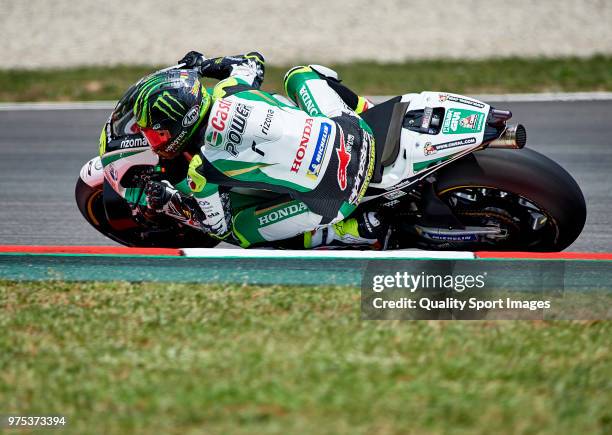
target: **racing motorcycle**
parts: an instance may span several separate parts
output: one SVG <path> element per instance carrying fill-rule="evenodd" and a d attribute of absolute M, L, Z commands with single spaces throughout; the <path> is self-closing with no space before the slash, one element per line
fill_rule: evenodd
<path fill-rule="evenodd" d="M 572 244 L 582 231 L 586 217 L 585 199 L 577 183 L 561 166 L 538 152 L 525 147 L 527 139 L 526 128 L 520 124 L 509 125 L 512 113 L 469 97 L 445 92 L 420 92 L 394 97 L 367 110 L 361 115 L 374 132 L 376 147 L 375 168 L 371 183 L 356 212 L 377 211 L 390 226 L 383 249 L 421 248 L 433 250 L 560 251 Z M 211 247 L 219 243 L 216 239 L 170 218 L 147 219 L 144 185 L 151 179 L 165 179 L 178 183 L 186 175 L 188 161 L 166 161 L 155 154 L 139 132 L 132 114 L 135 84 L 118 103 L 111 115 L 108 126 L 110 141 L 101 136 L 99 155 L 82 166 L 75 191 L 77 205 L 84 218 L 101 233 L 123 245 L 145 247 Z M 234 188 L 230 194 L 234 211 L 268 201 L 278 195 L 268 191 Z M 283 96 L 275 95 L 286 104 L 295 104 Z M 177 188 L 189 195 L 188 187 L 178 184 Z M 265 247 L 279 247 L 273 241 Z"/>

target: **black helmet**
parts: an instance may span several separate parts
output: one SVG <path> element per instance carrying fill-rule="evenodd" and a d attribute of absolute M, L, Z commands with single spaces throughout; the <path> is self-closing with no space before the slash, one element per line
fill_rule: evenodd
<path fill-rule="evenodd" d="M 200 125 L 210 105 L 210 97 L 205 88 L 201 85 L 196 70 L 171 70 L 155 73 L 144 79 L 138 86 L 138 92 L 134 105 L 133 112 L 142 133 L 146 138 L 153 151 L 162 157 L 170 159 L 176 157 L 184 148 Z"/>

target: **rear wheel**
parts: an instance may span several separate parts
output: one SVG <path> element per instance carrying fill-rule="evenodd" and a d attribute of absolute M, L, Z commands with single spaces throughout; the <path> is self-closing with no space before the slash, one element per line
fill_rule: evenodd
<path fill-rule="evenodd" d="M 134 247 L 171 247 L 175 248 L 198 247 L 212 247 L 218 244 L 218 241 L 198 231 L 183 227 L 180 232 L 172 230 L 163 231 L 154 231 L 133 221 L 131 228 L 120 230 L 115 229 L 110 223 L 105 209 L 102 185 L 93 187 L 88 185 L 79 176 L 75 189 L 75 198 L 79 209 L 84 218 L 95 228 L 105 236 L 123 245 Z"/>
<path fill-rule="evenodd" d="M 442 169 L 437 175 L 436 193 L 451 209 L 457 218 L 466 226 L 500 228 L 500 233 L 482 238 L 478 242 L 461 244 L 462 249 L 477 250 L 560 251 L 572 244 L 581 233 L 586 219 L 586 207 L 583 195 L 575 180 L 558 164 L 535 151 L 526 148 L 521 150 L 487 149 L 466 157 Z"/>

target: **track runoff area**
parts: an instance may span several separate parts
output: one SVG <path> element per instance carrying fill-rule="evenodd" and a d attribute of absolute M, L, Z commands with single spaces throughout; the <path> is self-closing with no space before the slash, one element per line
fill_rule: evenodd
<path fill-rule="evenodd" d="M 324 291 L 324 286 L 340 286 L 361 289 L 361 318 L 365 320 L 471 319 L 584 320 L 612 320 L 612 253 L 573 253 L 479 252 L 411 250 L 399 251 L 311 251 L 273 250 L 133 248 L 110 246 L 42 246 L 0 245 L 0 286 L 5 281 L 106 281 L 195 283 L 205 285 L 272 285 L 295 286 L 296 291 Z"/>

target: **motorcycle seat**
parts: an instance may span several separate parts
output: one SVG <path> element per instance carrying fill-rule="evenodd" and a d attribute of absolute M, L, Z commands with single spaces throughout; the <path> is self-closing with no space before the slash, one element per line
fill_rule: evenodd
<path fill-rule="evenodd" d="M 398 96 L 375 106 L 361 114 L 362 119 L 369 125 L 373 132 L 376 146 L 375 159 L 375 167 L 371 182 L 376 183 L 382 181 L 383 168 L 392 165 L 397 159 L 400 149 L 400 139 L 402 127 L 402 121 L 409 103 L 410 102 L 401 102 L 401 96 Z"/>

